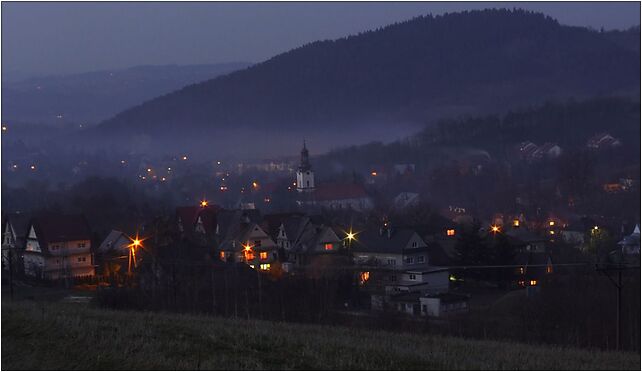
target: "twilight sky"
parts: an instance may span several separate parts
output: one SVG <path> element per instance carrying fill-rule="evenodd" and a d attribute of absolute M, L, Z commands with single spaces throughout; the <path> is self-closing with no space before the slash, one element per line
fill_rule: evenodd
<path fill-rule="evenodd" d="M 640 4 L 636 2 L 539 2 L 527 3 L 511 2 L 355 3 L 178 3 L 174 2 L 100 3 L 63 2 L 59 3 L 2 2 L 2 77 L 13 79 L 46 74 L 64 74 L 148 64 L 194 64 L 239 61 L 257 62 L 311 41 L 340 37 L 429 13 L 438 14 L 469 9 L 496 7 L 518 7 L 542 12 L 555 18 L 564 24 L 610 29 L 621 29 L 640 24 Z"/>

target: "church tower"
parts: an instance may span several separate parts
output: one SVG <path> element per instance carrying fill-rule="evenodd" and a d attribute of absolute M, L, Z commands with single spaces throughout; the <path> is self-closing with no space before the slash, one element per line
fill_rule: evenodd
<path fill-rule="evenodd" d="M 314 174 L 311 168 L 309 160 L 309 154 L 304 140 L 303 144 L 303 148 L 301 151 L 301 157 L 300 164 L 297 171 L 297 192 L 309 192 L 314 191 L 315 186 L 314 179 Z"/>

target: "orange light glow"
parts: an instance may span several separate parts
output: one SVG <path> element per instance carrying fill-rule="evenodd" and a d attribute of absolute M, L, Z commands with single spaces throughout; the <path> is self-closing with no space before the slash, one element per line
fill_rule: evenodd
<path fill-rule="evenodd" d="M 200 202 L 200 206 L 203 207 L 203 208 L 208 206 L 209 202 L 206 200 L 201 200 Z"/>
<path fill-rule="evenodd" d="M 513 226 L 515 227 L 519 227 L 520 225 L 520 221 L 517 219 L 516 218 L 513 222 Z"/>
<path fill-rule="evenodd" d="M 536 286 L 537 284 L 537 280 L 530 280 L 530 285 L 532 286 Z"/>
<path fill-rule="evenodd" d="M 266 252 L 260 252 L 260 259 L 263 260 L 267 260 L 268 256 L 268 253 Z"/>
<path fill-rule="evenodd" d="M 258 188 L 259 185 L 258 184 L 255 180 L 253 183 L 252 181 L 252 187 L 254 188 Z"/>
<path fill-rule="evenodd" d="M 492 225 L 491 227 L 491 231 L 494 233 L 496 233 L 500 231 L 500 227 L 496 225 Z"/>
<path fill-rule="evenodd" d="M 555 226 L 555 222 L 553 221 L 549 221 L 549 226 Z"/>
<path fill-rule="evenodd" d="M 359 277 L 359 281 L 361 285 L 365 284 L 369 279 L 370 275 L 370 273 L 368 272 L 361 272 Z"/>
<path fill-rule="evenodd" d="M 448 237 L 449 236 L 454 236 L 455 234 L 455 230 L 453 229 L 449 229 L 446 232 Z"/>
<path fill-rule="evenodd" d="M 371 175 L 376 177 L 377 176 L 377 172 L 375 171 L 373 171 L 372 170 Z"/>

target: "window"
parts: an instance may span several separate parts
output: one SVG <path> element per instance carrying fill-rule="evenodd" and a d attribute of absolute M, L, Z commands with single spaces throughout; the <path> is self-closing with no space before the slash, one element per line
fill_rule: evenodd
<path fill-rule="evenodd" d="M 325 250 L 332 250 L 333 248 L 333 244 L 331 243 L 325 243 L 324 246 Z"/>
<path fill-rule="evenodd" d="M 54 245 L 52 245 L 52 250 L 58 250 L 60 247 L 60 245 L 56 244 Z"/>
<path fill-rule="evenodd" d="M 86 262 L 86 257 L 78 257 L 77 260 L 79 262 Z"/>
<path fill-rule="evenodd" d="M 416 279 L 416 274 L 409 274 L 409 280 L 415 281 Z"/>
<path fill-rule="evenodd" d="M 394 282 L 396 281 L 396 276 L 394 275 L 390 275 L 389 277 L 389 281 Z"/>
<path fill-rule="evenodd" d="M 447 236 L 454 236 L 455 234 L 455 230 L 453 229 L 448 229 L 447 232 Z"/>
<path fill-rule="evenodd" d="M 266 252 L 260 252 L 260 259 L 262 260 L 266 260 L 268 257 L 268 253 Z"/>
<path fill-rule="evenodd" d="M 413 264 L 414 262 L 414 258 L 412 257 L 406 257 L 405 261 L 407 265 L 408 264 Z"/>
<path fill-rule="evenodd" d="M 411 245 L 413 247 L 411 248 L 416 248 L 418 245 L 416 241 L 413 241 Z"/>
<path fill-rule="evenodd" d="M 78 243 L 77 247 L 80 248 L 85 248 L 85 243 Z"/>
<path fill-rule="evenodd" d="M 224 261 L 225 261 L 226 257 L 225 252 L 221 251 L 219 255 L 221 260 Z"/>
<path fill-rule="evenodd" d="M 270 269 L 270 264 L 261 264 L 260 267 L 260 269 L 266 271 Z"/>
<path fill-rule="evenodd" d="M 250 261 L 255 259 L 255 255 L 254 252 L 250 251 L 245 251 L 245 257 L 247 261 Z"/>
<path fill-rule="evenodd" d="M 424 258 L 425 260 L 424 256 L 418 256 L 417 258 L 417 262 L 420 263 L 424 263 Z"/>
<path fill-rule="evenodd" d="M 257 240 L 255 241 L 254 242 L 254 247 L 261 247 L 261 240 Z"/>
<path fill-rule="evenodd" d="M 537 280 L 530 280 L 530 285 L 532 286 L 536 286 L 537 284 Z"/>
<path fill-rule="evenodd" d="M 396 264 L 396 260 L 394 259 L 388 259 L 387 261 L 388 265 L 390 265 L 395 266 Z"/>

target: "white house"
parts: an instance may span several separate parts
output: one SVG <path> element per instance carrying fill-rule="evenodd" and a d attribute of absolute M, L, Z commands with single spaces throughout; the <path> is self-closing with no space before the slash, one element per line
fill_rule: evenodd
<path fill-rule="evenodd" d="M 91 248 L 91 232 L 85 217 L 78 215 L 52 216 L 34 219 L 29 224 L 24 253 L 24 269 L 26 275 L 47 279 L 56 279 L 66 277 L 91 276 L 95 273 Z"/>

